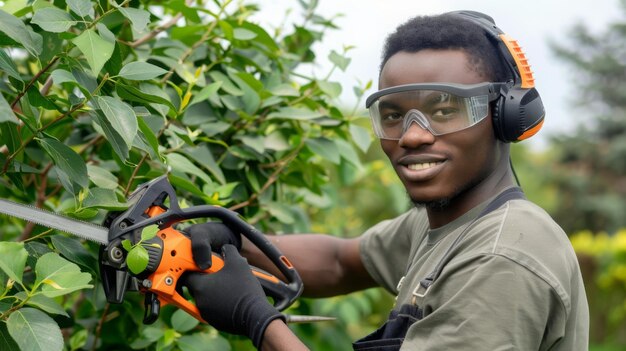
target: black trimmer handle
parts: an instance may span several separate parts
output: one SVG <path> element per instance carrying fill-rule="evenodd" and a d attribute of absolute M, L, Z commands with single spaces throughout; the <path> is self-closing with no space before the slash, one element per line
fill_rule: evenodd
<path fill-rule="evenodd" d="M 252 267 L 252 272 L 260 281 L 266 294 L 274 299 L 274 305 L 277 309 L 282 311 L 293 303 L 301 294 L 303 290 L 303 284 L 299 275 L 289 260 L 259 231 L 251 225 L 243 220 L 236 212 L 220 207 L 206 205 L 202 206 L 196 206 L 180 210 L 180 218 L 174 222 L 199 218 L 217 218 L 233 232 L 239 233 L 248 239 L 258 248 L 264 253 L 286 278 L 287 282 L 284 282 L 273 275 L 256 267 Z"/>
<path fill-rule="evenodd" d="M 252 273 L 259 278 L 266 294 L 274 299 L 274 306 L 281 311 L 289 306 L 299 297 L 303 290 L 303 283 L 298 273 L 286 257 L 259 231 L 240 217 L 238 213 L 221 207 L 206 205 L 197 206 L 181 209 L 179 205 L 174 191 L 166 176 L 162 176 L 138 187 L 136 191 L 129 197 L 129 202 L 133 202 L 132 206 L 114 220 L 109 229 L 109 242 L 125 237 L 137 230 L 155 224 L 162 230 L 182 221 L 201 218 L 217 218 L 232 231 L 240 234 L 247 238 L 264 253 L 286 278 L 286 283 L 274 276 L 255 267 L 252 267 Z M 165 212 L 146 218 L 145 212 L 153 206 L 161 206 Z M 164 207 L 165 198 L 169 198 L 169 208 Z"/>

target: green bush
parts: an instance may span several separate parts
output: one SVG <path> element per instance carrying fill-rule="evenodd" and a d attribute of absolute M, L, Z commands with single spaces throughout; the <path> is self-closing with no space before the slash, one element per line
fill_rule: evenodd
<path fill-rule="evenodd" d="M 330 206 L 325 200 L 336 190 L 328 185 L 331 175 L 364 168 L 358 154 L 368 149 L 371 139 L 358 114 L 344 112 L 336 102 L 343 87 L 327 78 L 334 69 L 346 70 L 349 48 L 339 48 L 320 59 L 311 48 L 336 26 L 316 13 L 316 1 L 300 1 L 303 15 L 293 24 L 270 31 L 250 18 L 259 12 L 256 4 L 226 0 L 199 2 L 177 0 L 165 2 L 138 1 L 38 0 L 33 2 L 6 1 L 0 10 L 0 197 L 101 224 L 107 212 L 126 208 L 126 195 L 139 184 L 166 173 L 184 205 L 211 204 L 230 208 L 267 233 L 310 232 L 309 208 Z M 222 334 L 175 309 L 163 309 L 159 320 L 151 326 L 141 325 L 143 306 L 140 294 L 128 294 L 123 305 L 106 304 L 97 271 L 97 245 L 0 215 L 0 350 L 156 349 L 161 350 L 225 350 L 250 348 L 250 342 Z M 371 311 L 368 305 L 380 295 L 375 291 L 357 295 L 352 318 Z M 303 68 L 327 59 L 333 66 L 325 77 L 306 76 Z M 316 343 L 310 336 L 330 332 L 322 326 L 302 326 L 303 338 Z M 305 299 L 292 309 L 297 312 L 328 311 Z M 332 328 L 342 341 L 351 337 L 339 328 Z M 353 88 L 359 99 L 369 83 Z M 58 276 L 45 271 L 59 267 Z"/>
<path fill-rule="evenodd" d="M 595 234 L 589 231 L 584 231 L 573 234 L 570 238 L 579 258 L 584 279 L 590 308 L 590 337 L 592 344 L 616 345 L 616 349 L 622 349 L 626 342 L 626 336 L 624 332 L 626 328 L 626 229 L 623 229 L 614 234 L 600 233 Z"/>

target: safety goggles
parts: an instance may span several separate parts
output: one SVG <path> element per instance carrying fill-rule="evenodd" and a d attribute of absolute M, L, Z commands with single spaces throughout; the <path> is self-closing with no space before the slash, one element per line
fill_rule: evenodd
<path fill-rule="evenodd" d="M 369 111 L 375 133 L 379 139 L 399 140 L 413 122 L 437 136 L 451 133 L 466 129 L 480 122 L 488 115 L 489 103 L 499 98 L 500 87 L 506 83 L 484 83 L 469 85 L 446 83 L 428 83 L 424 84 L 411 84 L 391 87 L 378 91 L 367 98 L 366 107 Z"/>

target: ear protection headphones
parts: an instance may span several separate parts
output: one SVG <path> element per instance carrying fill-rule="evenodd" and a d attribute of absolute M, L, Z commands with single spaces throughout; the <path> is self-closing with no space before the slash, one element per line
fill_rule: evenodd
<path fill-rule="evenodd" d="M 517 142 L 531 137 L 539 131 L 544 121 L 545 111 L 540 96 L 534 86 L 534 79 L 528 61 L 517 42 L 498 28 L 491 17 L 477 11 L 455 11 L 448 14 L 462 17 L 482 27 L 486 31 L 488 38 L 497 48 L 514 77 L 512 84 L 505 85 L 500 92 L 500 98 L 496 101 L 492 110 L 493 124 L 497 138 L 505 142 Z"/>

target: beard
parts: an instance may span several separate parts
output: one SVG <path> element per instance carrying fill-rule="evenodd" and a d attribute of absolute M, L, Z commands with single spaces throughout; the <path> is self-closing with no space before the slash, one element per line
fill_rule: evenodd
<path fill-rule="evenodd" d="M 429 201 L 419 201 L 411 199 L 412 204 L 416 207 L 423 207 L 429 210 L 436 212 L 442 212 L 448 209 L 450 205 L 457 197 L 461 196 L 468 191 L 473 188 L 480 183 L 483 179 L 482 177 L 478 177 L 473 179 L 466 183 L 462 186 L 455 189 L 450 196 L 444 197 L 437 199 Z"/>
<path fill-rule="evenodd" d="M 411 200 L 411 201 L 415 207 L 423 207 L 429 210 L 431 210 L 437 212 L 442 212 L 446 210 L 454 196 L 452 197 L 448 197 L 431 201 L 415 201 Z"/>

